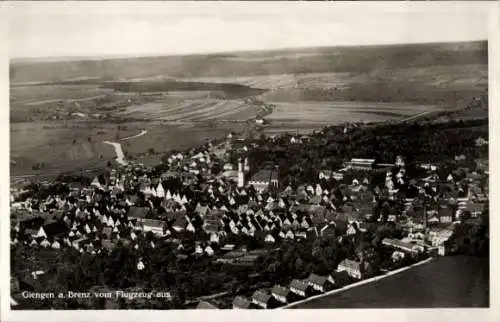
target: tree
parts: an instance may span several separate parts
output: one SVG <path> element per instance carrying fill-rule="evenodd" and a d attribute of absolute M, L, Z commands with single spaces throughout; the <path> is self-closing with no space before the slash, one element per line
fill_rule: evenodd
<path fill-rule="evenodd" d="M 297 259 L 295 261 L 294 267 L 296 272 L 301 272 L 303 269 L 304 265 L 304 261 L 299 257 L 297 257 Z"/>

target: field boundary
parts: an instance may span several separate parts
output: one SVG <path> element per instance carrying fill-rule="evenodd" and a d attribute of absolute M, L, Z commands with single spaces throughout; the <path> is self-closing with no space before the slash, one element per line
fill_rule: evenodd
<path fill-rule="evenodd" d="M 299 301 L 277 308 L 278 309 L 285 309 L 297 306 L 298 305 L 309 302 L 313 300 L 325 297 L 346 291 L 346 290 L 377 281 L 381 280 L 387 277 L 395 275 L 411 269 L 411 268 L 423 265 L 430 262 L 435 258 L 429 258 L 411 265 L 394 270 L 387 273 L 354 283 L 335 290 L 307 298 L 303 300 Z"/>

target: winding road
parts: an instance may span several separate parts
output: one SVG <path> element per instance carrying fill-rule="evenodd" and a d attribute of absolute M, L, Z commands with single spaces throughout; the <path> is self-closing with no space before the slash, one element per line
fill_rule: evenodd
<path fill-rule="evenodd" d="M 103 141 L 104 144 L 112 145 L 115 150 L 115 152 L 117 156 L 116 160 L 119 164 L 123 165 L 127 165 L 128 163 L 125 159 L 125 157 L 121 144 L 116 142 L 107 141 Z M 123 138 L 118 141 L 123 141 L 133 139 L 144 135 L 148 133 L 147 130 L 142 130 L 139 134 L 124 138 Z"/>
<path fill-rule="evenodd" d="M 148 131 L 146 130 L 142 130 L 139 134 L 124 138 L 120 139 L 120 141 L 123 141 L 128 140 L 142 136 L 148 133 Z"/>

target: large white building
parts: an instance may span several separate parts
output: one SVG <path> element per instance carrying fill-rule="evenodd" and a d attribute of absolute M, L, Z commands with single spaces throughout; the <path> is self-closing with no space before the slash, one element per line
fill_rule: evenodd
<path fill-rule="evenodd" d="M 346 168 L 354 170 L 372 170 L 375 163 L 375 159 L 369 159 L 353 158 L 353 159 L 345 164 Z"/>
<path fill-rule="evenodd" d="M 279 184 L 278 179 L 278 173 L 279 175 L 278 169 L 261 169 L 254 175 L 249 182 L 249 185 L 253 185 L 256 190 L 260 192 L 267 190 L 271 187 L 275 187 L 277 188 Z"/>

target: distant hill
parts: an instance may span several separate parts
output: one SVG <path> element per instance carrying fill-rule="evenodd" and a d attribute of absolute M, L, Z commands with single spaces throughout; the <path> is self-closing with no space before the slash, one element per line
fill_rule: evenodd
<path fill-rule="evenodd" d="M 10 64 L 10 73 L 11 83 L 38 82 L 54 82 L 82 78 L 89 78 L 105 80 L 117 80 L 152 77 L 167 75 L 174 78 L 251 76 L 281 74 L 295 74 L 337 72 L 368 73 L 374 70 L 415 67 L 484 64 L 488 62 L 486 41 L 475 42 L 370 46 L 346 47 L 314 48 L 220 54 L 106 59 L 88 58 L 78 61 L 63 58 L 59 61 L 39 59 L 33 61 L 29 59 L 12 60 Z"/>

